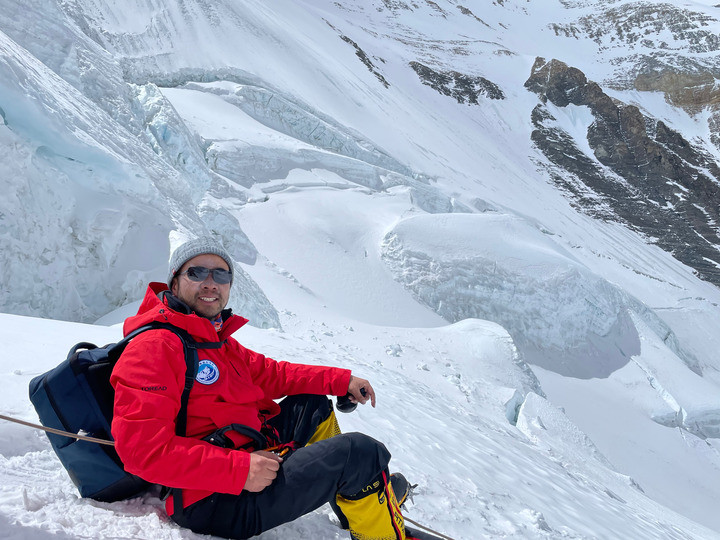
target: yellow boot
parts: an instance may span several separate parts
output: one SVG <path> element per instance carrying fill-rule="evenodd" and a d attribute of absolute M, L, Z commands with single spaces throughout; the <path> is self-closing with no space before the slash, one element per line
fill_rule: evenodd
<path fill-rule="evenodd" d="M 404 522 L 400 508 L 392 487 L 388 480 L 387 474 L 383 472 L 380 477 L 353 497 L 345 497 L 338 494 L 336 498 L 336 504 L 346 518 L 353 540 L 406 540 Z"/>

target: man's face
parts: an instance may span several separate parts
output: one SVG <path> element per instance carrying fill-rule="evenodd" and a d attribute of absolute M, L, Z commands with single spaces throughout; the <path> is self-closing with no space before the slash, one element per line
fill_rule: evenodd
<path fill-rule="evenodd" d="M 227 263 L 219 256 L 212 254 L 203 254 L 193 258 L 186 262 L 172 282 L 172 293 L 191 308 L 198 315 L 210 319 L 215 319 L 227 304 L 229 298 L 230 284 L 219 284 L 214 281 L 212 273 L 202 282 L 192 281 L 185 273 L 189 267 L 204 267 L 211 270 L 219 268 L 220 269 L 229 270 Z"/>

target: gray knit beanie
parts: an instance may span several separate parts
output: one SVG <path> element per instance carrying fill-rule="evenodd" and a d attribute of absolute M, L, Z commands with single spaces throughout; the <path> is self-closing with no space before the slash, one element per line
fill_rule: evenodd
<path fill-rule="evenodd" d="M 234 270 L 232 260 L 228 252 L 220 244 L 210 237 L 200 237 L 186 242 L 177 248 L 173 253 L 169 262 L 167 283 L 170 288 L 172 285 L 172 280 L 185 263 L 196 256 L 204 254 L 213 254 L 221 257 L 227 264 L 229 269 L 232 273 L 230 285 L 234 277 Z"/>

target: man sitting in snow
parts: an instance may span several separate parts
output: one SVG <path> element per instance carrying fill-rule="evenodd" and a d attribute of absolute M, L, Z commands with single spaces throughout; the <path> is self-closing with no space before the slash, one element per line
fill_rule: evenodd
<path fill-rule="evenodd" d="M 312 511 L 329 501 L 342 523 L 355 539 L 406 539 L 399 503 L 407 496 L 408 484 L 401 475 L 388 476 L 389 453 L 382 443 L 360 433 L 340 434 L 329 395 L 351 395 L 351 401 L 376 404 L 372 384 L 344 369 L 278 362 L 243 347 L 231 335 L 248 321 L 226 309 L 233 277 L 233 263 L 227 252 L 211 239 L 201 238 L 182 244 L 171 257 L 167 284 L 151 283 L 137 314 L 125 320 L 124 334 L 156 320 L 184 329 L 198 342 L 223 342 L 219 349 L 199 349 L 199 370 L 188 400 L 186 437 L 176 435 L 176 419 L 180 406 L 186 370 L 182 341 L 170 330 L 159 329 L 142 333 L 131 342 L 116 365 L 111 380 L 116 393 L 112 434 L 126 470 L 148 481 L 177 489 L 165 505 L 174 522 L 197 532 L 231 538 L 248 538 Z"/>

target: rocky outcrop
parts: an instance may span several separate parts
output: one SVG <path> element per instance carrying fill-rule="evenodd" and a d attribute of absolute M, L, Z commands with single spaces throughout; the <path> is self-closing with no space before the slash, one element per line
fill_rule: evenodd
<path fill-rule="evenodd" d="M 581 71 L 556 60 L 537 59 L 525 87 L 539 95 L 541 102 L 533 113 L 533 141 L 552 163 L 568 172 L 573 180 L 561 179 L 560 184 L 575 195 L 577 203 L 595 214 L 602 207 L 605 218 L 617 219 L 642 232 L 681 261 L 696 270 L 701 277 L 716 284 L 720 284 L 720 208 L 720 168 L 715 161 L 661 121 L 644 115 L 637 107 L 617 102 L 607 95 L 597 83 L 588 80 Z M 546 106 L 548 102 L 560 108 L 571 105 L 588 107 L 594 119 L 587 131 L 587 140 L 594 155 L 588 156 L 572 143 L 570 136 L 555 125 L 553 116 Z M 579 202 L 582 197 L 593 200 L 587 205 Z"/>
<path fill-rule="evenodd" d="M 455 98 L 461 104 L 478 104 L 478 98 L 482 96 L 492 99 L 504 99 L 505 95 L 496 84 L 483 77 L 464 74 L 456 71 L 437 71 L 419 62 L 414 61 L 409 64 L 420 78 L 423 83 L 444 95 Z"/>
<path fill-rule="evenodd" d="M 659 91 L 665 94 L 669 102 L 676 106 L 691 110 L 696 110 L 706 106 L 720 107 L 720 88 L 716 84 L 715 76 L 710 71 L 694 72 L 681 72 L 670 70 L 662 70 L 657 72 L 639 74 L 635 80 L 634 85 L 635 89 L 642 91 Z"/>
<path fill-rule="evenodd" d="M 717 30 L 720 11 L 709 9 L 695 9 L 664 2 L 633 1 L 611 6 L 596 1 L 596 7 L 573 22 L 550 25 L 556 34 L 580 40 L 590 38 L 597 44 L 605 61 L 617 66 L 612 76 L 605 79 L 602 84 L 617 89 L 662 92 L 669 103 L 693 114 L 709 109 L 708 122 L 711 142 L 720 150 L 720 90 L 715 81 L 720 79 L 720 35 Z"/>
<path fill-rule="evenodd" d="M 709 111 L 708 120 L 710 142 L 720 150 L 720 87 L 716 83 L 716 75 L 720 78 L 720 73 L 713 74 L 713 72 L 706 70 L 698 72 L 681 72 L 665 69 L 658 72 L 640 73 L 634 81 L 634 88 L 641 91 L 659 91 L 664 93 L 667 101 L 673 105 L 682 108 L 692 114 L 705 110 Z"/>
<path fill-rule="evenodd" d="M 557 34 L 572 37 L 587 36 L 606 52 L 603 56 L 626 60 L 621 65 L 625 73 L 615 80 L 619 83 L 627 82 L 627 87 L 632 87 L 632 83 L 639 74 L 649 74 L 666 70 L 685 73 L 717 72 L 720 67 L 720 37 L 714 29 L 717 19 L 709 14 L 668 3 L 635 1 L 622 3 L 611 7 L 598 2 L 598 9 L 584 15 L 570 24 L 556 24 L 551 27 Z M 627 64 L 635 66 L 627 71 Z"/>
<path fill-rule="evenodd" d="M 490 28 L 490 25 L 489 25 L 484 21 L 478 17 L 468 8 L 464 6 L 458 5 L 457 8 L 463 15 L 471 17 L 488 28 Z"/>
<path fill-rule="evenodd" d="M 377 79 L 382 83 L 385 88 L 389 88 L 390 84 L 378 70 L 365 52 L 357 43 L 345 35 L 340 35 L 341 39 L 352 46 L 356 50 L 356 55 L 360 60 Z"/>

